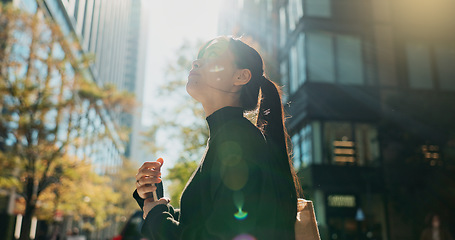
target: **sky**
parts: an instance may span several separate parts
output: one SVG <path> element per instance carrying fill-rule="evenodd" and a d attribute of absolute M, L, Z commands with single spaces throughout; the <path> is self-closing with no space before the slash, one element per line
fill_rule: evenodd
<path fill-rule="evenodd" d="M 220 0 L 176 0 L 154 1 L 144 1 L 148 4 L 147 8 L 150 10 L 149 25 L 148 44 L 145 76 L 146 80 L 144 90 L 144 106 L 151 106 L 158 101 L 153 98 L 153 94 L 148 94 L 164 80 L 164 68 L 169 61 L 174 53 L 181 45 L 185 39 L 190 40 L 192 43 L 198 39 L 204 40 L 209 40 L 217 35 L 218 16 Z M 150 125 L 152 121 L 145 110 L 143 116 L 143 125 Z"/>
<path fill-rule="evenodd" d="M 221 0 L 168 0 L 164 1 L 150 0 L 144 0 L 145 6 L 149 11 L 149 22 L 148 37 L 144 91 L 144 105 L 142 125 L 148 126 L 152 124 L 153 120 L 149 115 L 147 109 L 150 109 L 155 104 L 159 104 L 159 99 L 154 98 L 153 90 L 164 81 L 164 68 L 169 62 L 175 52 L 183 43 L 185 39 L 194 42 L 199 39 L 206 41 L 217 36 L 217 32 L 219 5 Z M 168 169 L 172 167 L 174 162 L 171 152 L 162 156 L 165 160 L 162 170 L 163 178 L 166 174 Z M 154 156 L 149 157 L 154 158 Z"/>

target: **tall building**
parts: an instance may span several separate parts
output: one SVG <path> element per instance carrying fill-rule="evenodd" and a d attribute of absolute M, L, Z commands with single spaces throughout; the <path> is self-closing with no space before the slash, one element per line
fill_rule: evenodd
<path fill-rule="evenodd" d="M 370 1 L 348 0 L 339 1 L 323 0 L 239 0 L 233 9 L 225 8 L 236 13 L 231 19 L 220 20 L 221 34 L 230 34 L 234 32 L 250 36 L 262 44 L 269 42 L 272 47 L 262 47 L 264 51 L 275 51 L 280 75 L 274 80 L 280 82 L 285 93 L 286 110 L 292 116 L 287 123 L 288 130 L 292 137 L 294 165 L 301 179 L 305 196 L 313 201 L 322 239 L 418 239 L 426 226 L 426 218 L 434 212 L 440 216 L 441 224 L 454 235 L 455 217 L 455 177 L 455 128 L 453 124 L 455 117 L 455 38 L 454 2 L 439 0 L 434 2 L 374 0 Z M 261 23 L 267 23 L 264 29 Z"/>
<path fill-rule="evenodd" d="M 124 144 L 124 155 L 137 161 L 135 154 L 140 145 L 139 134 L 141 124 L 142 112 L 143 88 L 145 79 L 145 60 L 147 37 L 147 5 L 145 0 L 121 0 L 107 1 L 85 0 L 62 0 L 61 3 L 86 53 L 93 53 L 95 57 L 94 64 L 91 69 L 94 79 L 98 85 L 113 84 L 121 91 L 126 91 L 135 95 L 138 106 L 134 113 L 108 112 L 116 128 L 132 131 Z"/>
<path fill-rule="evenodd" d="M 60 27 L 64 36 L 68 37 L 75 36 L 71 51 L 75 58 L 80 57 L 84 54 L 94 54 L 94 63 L 83 77 L 101 86 L 108 83 L 116 86 L 118 90 L 135 94 L 138 103 L 142 102 L 144 78 L 147 15 L 143 0 L 49 0 L 40 1 L 32 0 L 2 0 L 2 4 L 12 2 L 14 6 L 32 13 L 39 12 L 53 19 Z M 122 165 L 124 156 L 130 157 L 132 148 L 138 145 L 138 141 L 140 127 L 141 109 L 132 114 L 110 111 L 101 103 L 91 107 L 87 102 L 82 102 L 84 108 L 82 120 L 84 123 L 81 137 L 85 143 L 83 147 L 70 146 L 69 151 L 83 159 L 89 158 L 98 174 L 116 173 Z M 0 222 L 2 226 L 1 230 L 10 231 L 15 222 L 8 205 L 8 199 L 14 199 L 14 194 L 9 197 L 4 197 L 4 191 L 0 188 Z M 96 238 L 111 238 L 118 230 L 117 225 L 113 224 L 102 232 L 97 232 Z M 123 127 L 131 128 L 132 132 L 128 140 L 122 139 L 120 131 Z M 91 132 L 95 129 L 107 134 L 105 136 L 94 138 Z M 64 227 L 71 227 L 71 223 L 64 221 Z M 3 138 L 0 144 L 0 150 L 3 150 Z M 65 234 L 64 229 L 61 236 Z"/>

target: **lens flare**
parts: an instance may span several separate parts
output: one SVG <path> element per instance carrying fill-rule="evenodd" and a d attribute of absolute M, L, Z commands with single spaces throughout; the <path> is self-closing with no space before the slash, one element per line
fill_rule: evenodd
<path fill-rule="evenodd" d="M 238 220 L 242 220 L 246 219 L 246 218 L 248 215 L 248 213 L 241 210 L 243 209 L 239 208 L 238 212 L 234 214 L 234 217 Z"/>
<path fill-rule="evenodd" d="M 248 215 L 248 213 L 242 210 L 244 202 L 244 197 L 243 192 L 239 191 L 238 191 L 233 194 L 233 200 L 235 205 L 238 210 L 238 212 L 234 214 L 234 217 L 238 220 L 244 220 Z"/>
<path fill-rule="evenodd" d="M 215 65 L 214 67 L 209 70 L 209 72 L 219 72 L 224 70 L 224 67 L 222 66 Z"/>
<path fill-rule="evenodd" d="M 242 149 L 239 144 L 233 141 L 227 141 L 222 143 L 219 149 L 219 156 L 222 164 L 221 169 L 221 173 L 224 185 L 230 189 L 234 191 L 240 190 L 244 187 L 248 180 L 249 176 L 249 168 L 247 164 L 243 159 L 243 153 Z"/>

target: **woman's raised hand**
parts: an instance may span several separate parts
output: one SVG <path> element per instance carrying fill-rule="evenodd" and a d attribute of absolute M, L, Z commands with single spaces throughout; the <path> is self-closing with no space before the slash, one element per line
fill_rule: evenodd
<path fill-rule="evenodd" d="M 146 199 L 153 198 L 153 193 L 157 188 L 154 184 L 161 182 L 161 174 L 160 169 L 164 161 L 161 157 L 154 162 L 145 162 L 138 170 L 136 177 L 136 187 L 138 194 L 142 199 Z M 153 199 L 155 201 L 159 199 Z"/>

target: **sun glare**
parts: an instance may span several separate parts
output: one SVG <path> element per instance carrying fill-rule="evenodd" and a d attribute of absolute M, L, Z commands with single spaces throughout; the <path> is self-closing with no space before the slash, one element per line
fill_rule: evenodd
<path fill-rule="evenodd" d="M 204 41 L 215 37 L 218 33 L 218 19 L 220 4 L 221 0 L 180 0 L 152 1 L 144 0 L 149 14 L 149 27 L 147 53 L 145 92 L 151 92 L 164 81 L 164 69 L 168 62 L 185 40 L 192 42 L 199 40 Z M 144 98 L 145 105 L 152 105 L 156 103 L 153 94 L 144 94 Z M 150 117 L 144 117 L 143 121 L 145 125 L 149 125 L 151 121 Z"/>

